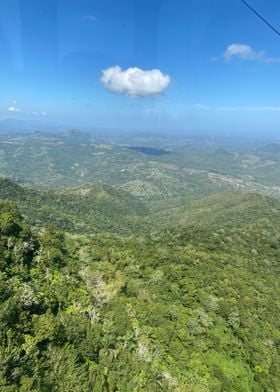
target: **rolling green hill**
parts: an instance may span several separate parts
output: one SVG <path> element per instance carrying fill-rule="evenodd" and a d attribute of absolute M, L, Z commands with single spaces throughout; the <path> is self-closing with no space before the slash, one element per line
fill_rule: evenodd
<path fill-rule="evenodd" d="M 155 214 L 147 219 L 153 222 L 158 222 L 160 226 L 166 221 L 172 226 L 178 225 L 181 226 L 195 225 L 206 226 L 216 226 L 226 223 L 237 226 L 245 223 L 256 222 L 260 219 L 280 219 L 280 202 L 272 198 L 255 193 L 251 193 L 234 191 L 228 191 L 195 200 L 187 201 L 181 207 L 168 209 Z"/>
<path fill-rule="evenodd" d="M 110 186 L 98 184 L 63 190 L 36 190 L 18 185 L 5 178 L 0 178 L 0 199 L 6 199 L 17 202 L 22 213 L 29 222 L 41 226 L 52 224 L 61 228 L 67 231 L 78 232 L 88 232 L 93 233 L 97 231 L 111 231 L 126 234 L 139 230 L 141 217 L 147 215 L 149 211 L 145 205 L 135 197 L 124 191 L 116 189 Z"/>
<path fill-rule="evenodd" d="M 280 212 L 280 201 L 255 193 L 232 191 L 224 192 L 194 200 L 181 201 L 174 207 L 164 208 L 156 212 L 148 209 L 149 204 L 145 203 L 127 192 L 107 185 L 98 184 L 61 190 L 37 190 L 19 185 L 6 178 L 0 178 L 0 199 L 5 199 L 17 202 L 22 213 L 30 223 L 43 227 L 52 224 L 64 230 L 75 233 L 84 233 L 109 232 L 127 235 L 159 230 L 165 227 L 198 225 L 205 226 L 222 224 L 226 222 L 236 226 L 262 219 L 279 218 Z"/>
<path fill-rule="evenodd" d="M 0 135 L 0 175 L 10 178 L 17 183 L 39 188 L 70 188 L 95 183 L 107 184 L 128 191 L 133 195 L 149 202 L 153 208 L 164 208 L 180 202 L 181 197 L 189 199 L 218 193 L 224 190 L 235 190 L 240 189 L 250 192 L 256 192 L 280 198 L 280 161 L 278 155 L 279 145 L 275 144 L 256 147 L 254 142 L 248 144 L 247 150 L 240 146 L 245 142 L 240 138 L 234 149 L 228 150 L 228 142 L 220 143 L 210 142 L 202 138 L 193 139 L 186 137 L 179 142 L 170 138 L 166 140 L 160 137 L 138 138 L 131 140 L 145 145 L 127 145 L 128 138 L 99 137 L 75 131 L 58 134 L 46 134 L 38 132 L 31 134 Z M 169 142 L 171 147 L 167 148 Z"/>

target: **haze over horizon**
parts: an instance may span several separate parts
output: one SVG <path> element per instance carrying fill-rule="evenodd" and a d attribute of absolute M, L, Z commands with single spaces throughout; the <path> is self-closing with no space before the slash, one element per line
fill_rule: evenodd
<path fill-rule="evenodd" d="M 207 133 L 258 135 L 266 132 L 276 134 L 279 129 L 280 102 L 277 93 L 280 62 L 279 38 L 238 0 L 226 2 L 216 0 L 210 3 L 206 0 L 185 2 L 181 0 L 124 0 L 118 4 L 112 0 L 83 0 L 78 2 L 54 0 L 11 0 L 0 4 L 0 20 L 2 28 L 0 35 L 0 47 L 2 51 L 0 66 L 1 83 L 0 106 L 0 119 L 36 120 L 110 129 L 121 128 L 135 130 L 198 130 Z M 280 10 L 280 5 L 275 2 L 268 5 L 264 0 L 251 0 L 252 5 L 274 25 L 279 25 L 277 18 Z"/>

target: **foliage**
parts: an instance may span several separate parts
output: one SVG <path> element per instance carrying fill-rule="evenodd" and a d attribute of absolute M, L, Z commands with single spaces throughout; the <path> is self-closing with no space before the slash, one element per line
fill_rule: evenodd
<path fill-rule="evenodd" d="M 280 225 L 273 201 L 268 200 L 262 205 L 254 195 L 246 195 L 246 204 L 251 200 L 250 214 L 237 214 L 238 219 L 233 219 L 238 203 L 224 201 L 224 208 L 230 206 L 231 219 L 221 222 L 220 214 L 211 224 L 180 226 L 135 236 L 124 237 L 108 233 L 89 235 L 67 235 L 53 227 L 36 230 L 25 223 L 14 204 L 7 202 L 0 202 L 0 259 L 1 263 L 0 284 L 0 390 L 7 391 L 194 391 L 278 391 L 280 378 L 279 329 L 279 273 Z"/>
<path fill-rule="evenodd" d="M 0 198 L 17 202 L 22 213 L 30 223 L 38 226 L 55 225 L 66 231 L 86 233 L 87 232 L 111 231 L 126 234 L 140 230 L 142 225 L 141 217 L 147 215 L 149 211 L 142 201 L 122 190 L 116 189 L 107 185 L 95 184 L 77 188 L 61 190 L 37 190 L 19 185 L 6 178 L 0 178 Z M 7 229 L 9 224 L 9 216 L 3 217 L 6 221 Z M 4 220 L 2 224 L 4 230 Z"/>

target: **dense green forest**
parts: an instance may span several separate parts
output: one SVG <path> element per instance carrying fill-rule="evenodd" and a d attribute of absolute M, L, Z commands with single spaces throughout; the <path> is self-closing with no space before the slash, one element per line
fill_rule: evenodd
<path fill-rule="evenodd" d="M 92 235 L 65 234 L 54 227 L 30 227 L 21 216 L 15 204 L 7 201 L 0 204 L 0 249 L 1 271 L 0 279 L 1 367 L 0 390 L 7 391 L 228 391 L 277 391 L 280 379 L 279 324 L 279 258 L 280 226 L 278 216 L 274 213 L 279 207 L 276 202 L 258 195 L 246 195 L 242 203 L 235 203 L 236 195 L 227 195 L 226 208 L 238 210 L 237 205 L 251 204 L 249 215 L 239 213 L 237 221 L 228 217 L 225 223 L 215 218 L 209 225 L 190 224 L 139 235 L 121 236 L 104 232 Z"/>
<path fill-rule="evenodd" d="M 140 200 L 127 192 L 108 185 L 96 184 L 75 188 L 60 190 L 47 190 L 33 189 L 29 187 L 24 187 L 14 183 L 10 179 L 0 177 L 0 199 L 6 199 L 17 202 L 22 213 L 30 223 L 39 226 L 50 224 L 54 224 L 61 229 L 72 232 L 87 233 L 116 231 L 123 234 L 139 231 L 143 225 L 140 218 L 149 215 L 149 208 Z"/>

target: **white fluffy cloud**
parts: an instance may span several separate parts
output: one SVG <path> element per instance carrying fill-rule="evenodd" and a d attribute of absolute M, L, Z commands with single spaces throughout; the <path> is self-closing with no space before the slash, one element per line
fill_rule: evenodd
<path fill-rule="evenodd" d="M 227 47 L 227 48 L 224 54 L 224 57 L 226 61 L 230 61 L 231 59 L 235 57 L 239 58 L 243 60 L 253 60 L 261 58 L 264 54 L 263 52 L 259 52 L 259 53 L 255 52 L 249 45 L 241 44 L 232 44 Z"/>
<path fill-rule="evenodd" d="M 10 106 L 8 109 L 9 112 L 21 112 L 21 109 L 17 108 L 14 106 Z"/>
<path fill-rule="evenodd" d="M 10 112 L 15 112 L 13 113 L 19 112 L 25 114 L 36 116 L 38 115 L 39 116 L 47 116 L 47 113 L 43 111 L 39 112 L 33 111 L 31 112 L 25 111 L 21 109 L 14 106 L 9 106 L 7 110 Z M 15 101 L 12 102 L 16 103 Z"/>
<path fill-rule="evenodd" d="M 113 93 L 126 95 L 132 97 L 142 97 L 159 95 L 163 93 L 170 83 L 170 76 L 164 74 L 158 69 L 149 70 L 145 71 L 136 67 L 130 68 L 123 70 L 118 66 L 113 66 L 102 71 L 101 81 L 107 90 Z"/>
<path fill-rule="evenodd" d="M 239 44 L 236 43 L 229 45 L 223 55 L 224 59 L 229 62 L 230 61 L 235 58 L 245 61 L 257 61 L 268 64 L 271 63 L 276 63 L 280 62 L 280 58 L 278 57 L 269 57 L 266 53 L 265 51 L 260 51 L 258 52 L 254 50 L 251 46 L 244 44 Z"/>

